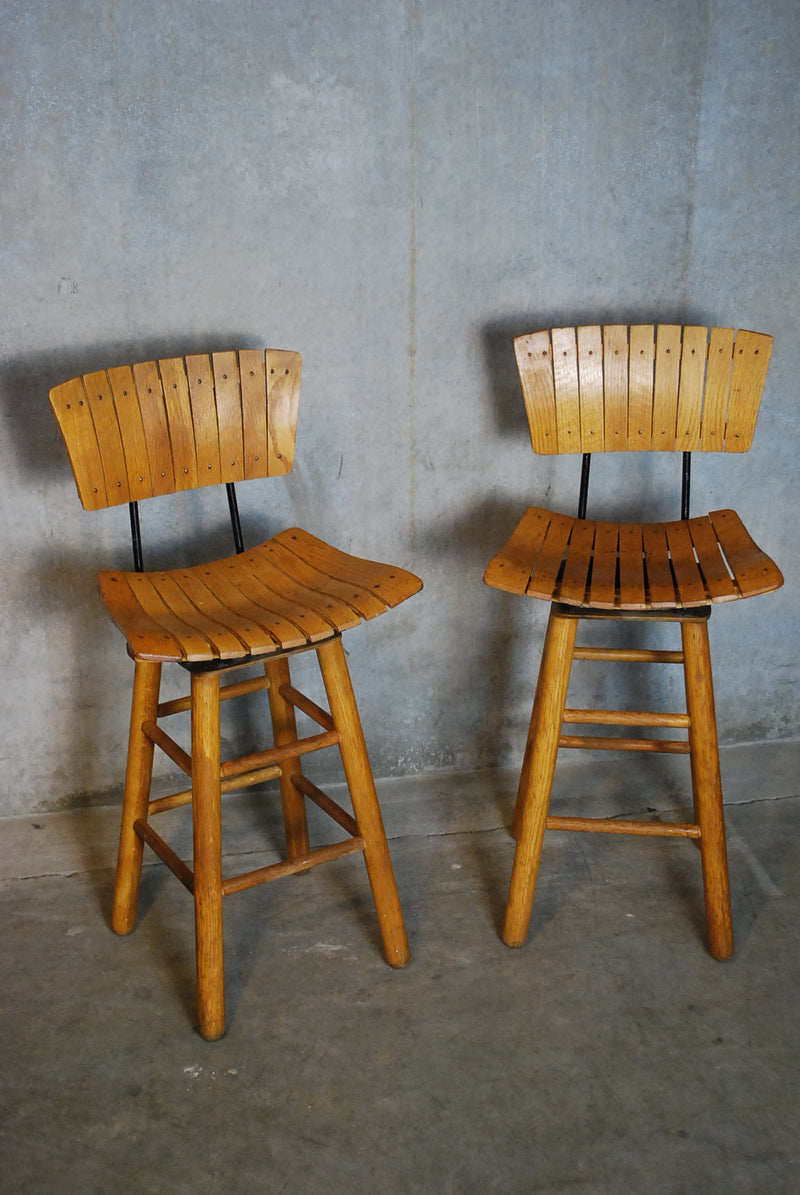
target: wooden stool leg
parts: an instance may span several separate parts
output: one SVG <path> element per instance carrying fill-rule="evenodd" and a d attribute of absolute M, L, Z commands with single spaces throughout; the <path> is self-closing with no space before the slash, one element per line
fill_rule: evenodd
<path fill-rule="evenodd" d="M 396 967 L 402 967 L 409 961 L 410 951 L 383 823 L 358 711 L 341 640 L 338 636 L 317 648 L 317 655 L 334 723 L 341 736 L 340 751 L 358 828 L 365 841 L 365 863 L 377 913 L 387 962 Z"/>
<path fill-rule="evenodd" d="M 291 756 L 281 764 L 280 788 L 287 847 L 287 858 L 293 860 L 307 854 L 309 850 L 309 840 L 305 801 L 302 794 L 294 785 L 293 778 L 302 774 L 300 756 Z M 269 683 L 268 693 L 275 745 L 283 746 L 297 741 L 296 718 L 294 708 L 279 692 L 281 685 L 291 683 L 288 659 L 283 658 L 265 663 L 265 670 Z"/>
<path fill-rule="evenodd" d="M 540 669 L 518 799 L 522 804 L 522 814 L 512 874 L 502 940 L 509 946 L 521 946 L 527 936 L 547 816 L 567 693 L 578 618 L 559 616 L 551 610 Z"/>
<path fill-rule="evenodd" d="M 685 621 L 681 625 L 683 645 L 687 708 L 690 720 L 689 739 L 695 814 L 700 831 L 700 842 L 710 954 L 720 960 L 730 958 L 734 950 L 729 882 L 714 700 L 707 625 L 705 621 Z"/>
<path fill-rule="evenodd" d="M 225 1028 L 221 837 L 219 672 L 192 674 L 192 763 L 195 921 L 198 1007 L 200 1031 L 204 1038 L 211 1040 L 221 1037 Z"/>
<path fill-rule="evenodd" d="M 158 662 L 136 661 L 135 668 L 125 786 L 112 917 L 112 929 L 119 934 L 127 934 L 134 928 L 143 855 L 143 843 L 134 830 L 136 820 L 146 820 L 150 794 L 154 748 L 152 741 L 142 732 L 143 721 L 156 721 L 162 665 Z"/>

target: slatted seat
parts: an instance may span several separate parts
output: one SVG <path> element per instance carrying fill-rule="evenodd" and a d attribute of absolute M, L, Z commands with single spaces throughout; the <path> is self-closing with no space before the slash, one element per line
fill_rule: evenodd
<path fill-rule="evenodd" d="M 81 500 L 88 510 L 130 503 L 135 569 L 99 572 L 99 587 L 111 617 L 122 632 L 135 666 L 128 758 L 112 923 L 115 932 L 126 934 L 134 927 L 144 844 L 148 845 L 194 895 L 199 1024 L 202 1035 L 213 1040 L 225 1030 L 222 897 L 357 852 L 363 852 L 388 963 L 405 966 L 409 948 L 381 815 L 341 640 L 343 632 L 397 605 L 421 589 L 421 580 L 406 570 L 349 555 L 296 527 L 245 550 L 234 484 L 239 481 L 287 474 L 293 467 L 301 362 L 297 352 L 241 350 L 148 362 L 85 374 L 51 390 L 50 400 L 66 443 Z M 227 487 L 236 554 L 191 567 L 144 572 L 137 502 L 146 498 L 223 482 Z M 288 848 L 283 862 L 222 878 L 221 794 L 278 779 Z M 267 689 L 274 744 L 236 759 L 221 759 L 219 702 Z M 302 773 L 301 758 L 312 751 L 339 748 L 353 807 L 352 815 Z M 152 826 L 155 814 L 191 805 L 194 849 L 191 867 Z M 330 709 L 324 709 L 292 685 L 288 659 L 310 649 L 316 653 Z M 161 749 L 189 778 L 189 788 L 154 800 L 150 794 L 154 747 Z M 304 801 L 308 798 L 331 817 L 346 838 L 311 849 Z M 159 699 L 163 664 L 180 664 L 191 675 L 190 694 L 166 702 Z M 186 710 L 191 713 L 191 751 L 186 751 L 159 723 Z M 221 684 L 221 673 L 260 664 L 258 674 Z M 297 709 L 320 728 L 315 734 L 298 734 Z"/>
<path fill-rule="evenodd" d="M 755 543 L 733 509 L 689 518 L 690 454 L 695 451 L 744 452 L 751 446 L 773 341 L 768 335 L 718 328 L 639 325 L 552 329 L 517 338 L 515 349 L 534 451 L 541 454 L 584 453 L 578 517 L 531 506 L 485 571 L 484 581 L 494 588 L 552 603 L 515 809 L 514 830 L 517 842 L 503 936 L 508 945 L 521 946 L 528 932 L 545 828 L 695 838 L 701 848 L 710 953 L 721 960 L 733 953 L 733 935 L 707 622 L 712 604 L 768 593 L 784 581 L 777 566 Z M 637 820 L 548 816 L 558 748 L 686 753 L 691 757 L 694 822 L 678 824 Z M 592 521 L 586 515 L 591 453 L 646 450 L 683 453 L 682 519 L 661 523 Z M 683 664 L 687 704 L 686 713 L 566 708 L 572 660 Z M 682 640 L 680 651 L 575 646 L 578 621 L 633 619 L 679 622 Z M 562 734 L 563 724 L 686 729 L 686 739 Z"/>

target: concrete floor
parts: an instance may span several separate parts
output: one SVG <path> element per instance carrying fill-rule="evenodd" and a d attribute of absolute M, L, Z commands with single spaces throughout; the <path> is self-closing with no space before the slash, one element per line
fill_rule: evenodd
<path fill-rule="evenodd" d="M 773 1195 L 800 1191 L 799 1025 L 800 771 L 797 744 L 724 753 L 737 953 L 729 963 L 714 963 L 705 950 L 699 857 L 692 843 L 549 833 L 528 945 L 512 952 L 498 939 L 514 846 L 507 832 L 514 782 L 506 773 L 427 777 L 379 785 L 414 957 L 408 969 L 395 972 L 382 962 L 360 856 L 230 898 L 226 905 L 227 1035 L 205 1044 L 195 1029 L 191 904 L 186 892 L 158 865 L 146 867 L 137 931 L 121 940 L 107 928 L 117 810 L 96 809 L 6 822 L 0 853 L 4 967 L 2 1033 L 2 1190 L 23 1193 L 216 1193 L 590 1192 Z M 561 769 L 556 804 L 592 785 L 599 796 L 594 812 L 656 808 L 681 813 L 680 778 L 657 762 L 667 800 L 658 799 L 635 761 L 630 768 Z M 263 806 L 251 795 L 233 799 L 226 851 L 258 866 L 253 830 L 264 831 Z"/>

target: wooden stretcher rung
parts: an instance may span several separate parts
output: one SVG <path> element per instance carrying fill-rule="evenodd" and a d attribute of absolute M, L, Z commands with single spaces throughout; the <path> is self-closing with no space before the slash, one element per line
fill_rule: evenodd
<path fill-rule="evenodd" d="M 274 779 L 279 778 L 281 774 L 281 768 L 276 765 L 255 770 L 250 773 L 228 779 L 221 782 L 221 793 L 235 791 Z M 181 807 L 191 803 L 193 794 L 192 788 L 151 801 L 148 806 L 148 816 Z"/>
<path fill-rule="evenodd" d="M 358 836 L 343 841 L 339 843 L 309 851 L 299 858 L 274 864 L 223 880 L 222 887 L 223 895 L 228 895 L 286 876 L 307 870 L 312 867 L 364 850 L 364 838 Z"/>
<path fill-rule="evenodd" d="M 590 818 L 547 816 L 546 829 L 588 832 L 609 833 L 663 837 L 681 837 L 699 839 L 701 831 L 696 824 L 655 822 L 612 818 Z"/>
<path fill-rule="evenodd" d="M 279 692 L 284 699 L 307 715 L 310 719 L 316 722 L 326 730 L 332 732 L 335 728 L 334 721 L 330 714 L 291 685 L 285 684 L 280 687 Z"/>
<path fill-rule="evenodd" d="M 224 780 L 279 763 L 283 760 L 294 756 L 307 754 L 323 748 L 337 744 L 340 740 L 339 732 L 331 731 L 296 740 L 289 743 L 262 751 L 226 761 L 221 765 L 221 776 Z"/>
<path fill-rule="evenodd" d="M 687 714 L 677 713 L 634 711 L 625 711 L 573 708 L 564 710 L 563 722 L 568 723 L 594 725 L 637 726 L 679 728 L 689 728 L 690 721 Z"/>
<path fill-rule="evenodd" d="M 558 741 L 559 748 L 571 748 L 601 750 L 635 751 L 682 754 L 689 754 L 689 742 L 682 740 L 667 740 L 632 738 L 561 735 Z"/>
<path fill-rule="evenodd" d="M 220 687 L 220 701 L 226 700 L 262 690 L 269 687 L 269 682 L 265 676 L 261 676 Z M 190 710 L 191 706 L 191 696 L 187 696 L 162 703 L 158 707 L 158 718 Z"/>
<path fill-rule="evenodd" d="M 134 822 L 134 829 L 136 833 L 153 851 L 192 894 L 194 890 L 194 877 L 191 870 L 169 845 L 148 823 L 140 819 Z"/>
<path fill-rule="evenodd" d="M 154 722 L 146 721 L 142 723 L 142 732 L 169 757 L 186 775 L 191 775 L 192 765 L 191 756 L 173 739 Z"/>
<path fill-rule="evenodd" d="M 682 664 L 684 659 L 682 651 L 591 647 L 575 647 L 573 658 L 579 660 L 657 663 L 671 663 Z"/>
<path fill-rule="evenodd" d="M 292 777 L 293 786 L 305 796 L 311 800 L 341 826 L 345 831 L 353 836 L 357 836 L 359 832 L 357 823 L 352 816 L 303 774 L 298 774 Z"/>

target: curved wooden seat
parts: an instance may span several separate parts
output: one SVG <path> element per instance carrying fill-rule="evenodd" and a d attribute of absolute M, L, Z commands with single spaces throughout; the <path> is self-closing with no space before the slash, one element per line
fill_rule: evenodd
<path fill-rule="evenodd" d="M 517 843 L 503 934 L 506 944 L 519 947 L 527 936 L 545 828 L 695 838 L 700 845 L 710 952 L 721 960 L 733 954 L 732 922 L 707 621 L 712 605 L 774 591 L 784 582 L 778 567 L 754 542 L 734 510 L 718 510 L 701 517 L 689 518 L 690 452 L 746 452 L 751 446 L 772 346 L 771 336 L 742 330 L 666 325 L 616 325 L 544 330 L 516 338 L 515 350 L 533 448 L 537 454 L 584 453 L 578 518 L 532 506 L 486 569 L 484 581 L 496 589 L 550 601 L 550 611 L 513 820 Z M 681 753 L 690 755 L 694 820 L 687 823 L 548 815 L 558 748 Z M 682 519 L 663 523 L 593 521 L 585 516 L 590 454 L 646 450 L 683 454 Z M 686 712 L 566 708 L 572 660 L 681 664 L 684 670 Z M 620 647 L 576 646 L 577 623 L 583 618 L 675 621 L 680 624 L 681 651 Z M 687 738 L 562 734 L 564 724 L 622 727 L 684 728 Z"/>
<path fill-rule="evenodd" d="M 734 510 L 722 510 L 700 517 L 663 523 L 614 523 L 575 518 L 534 507 L 527 510 L 509 540 L 488 565 L 483 579 L 494 588 L 573 606 L 625 611 L 687 609 L 762 594 L 780 587 L 784 578 L 775 564 L 754 542 Z"/>
<path fill-rule="evenodd" d="M 262 544 L 230 557 L 188 568 L 146 573 L 109 571 L 98 573 L 99 586 L 110 615 L 125 636 L 132 656 L 137 659 L 192 664 L 217 661 L 235 661 L 293 651 L 325 641 L 399 604 L 422 588 L 419 578 L 403 569 L 351 556 L 298 528 L 290 528 Z"/>
<path fill-rule="evenodd" d="M 226 895 L 362 851 L 388 963 L 401 968 L 411 957 L 385 832 L 341 638 L 345 631 L 396 606 L 421 588 L 421 580 L 406 570 L 347 554 L 294 527 L 247 551 L 243 545 L 234 483 L 288 474 L 293 467 L 301 366 L 298 352 L 249 349 L 178 357 L 91 372 L 54 387 L 49 398 L 66 444 L 81 501 L 87 510 L 130 503 L 135 570 L 100 572 L 99 586 L 111 617 L 125 636 L 135 667 L 129 742 L 112 925 L 121 934 L 134 927 L 144 844 L 150 847 L 192 893 L 195 911 L 199 1025 L 204 1038 L 218 1038 L 225 1030 L 222 900 Z M 222 483 L 226 484 L 237 554 L 192 567 L 144 572 L 137 503 L 162 495 Z M 235 876 L 222 877 L 221 797 L 224 793 L 278 779 L 286 837 L 285 860 Z M 221 759 L 220 702 L 266 689 L 274 744 L 235 759 Z M 304 775 L 300 762 L 306 753 L 337 746 L 352 804 L 352 815 Z M 191 867 L 152 826 L 155 814 L 190 804 L 194 829 Z M 323 708 L 291 685 L 289 657 L 308 648 L 316 653 L 329 710 Z M 189 787 L 156 800 L 149 799 L 155 746 L 187 774 Z M 304 801 L 311 800 L 337 823 L 340 840 L 311 849 Z M 159 698 L 162 665 L 175 662 L 191 672 L 190 694 L 163 702 Z M 191 713 L 191 752 L 164 731 L 160 720 L 187 711 Z M 220 685 L 220 673 L 249 664 L 261 664 L 260 674 Z M 316 733 L 299 735 L 296 710 L 319 725 Z"/>

